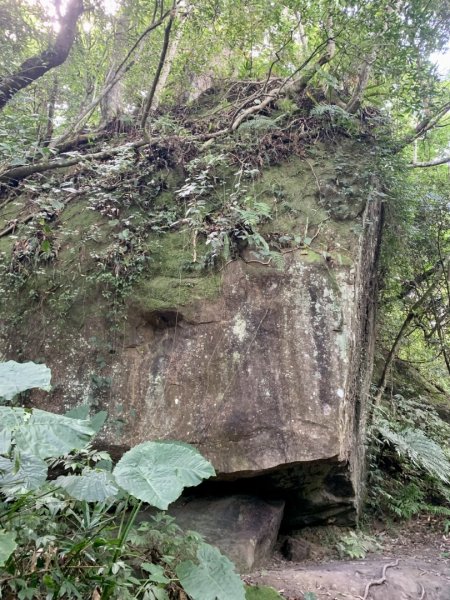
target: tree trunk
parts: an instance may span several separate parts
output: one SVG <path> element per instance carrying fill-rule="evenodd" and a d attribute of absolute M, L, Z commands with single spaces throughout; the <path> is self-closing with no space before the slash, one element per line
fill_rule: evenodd
<path fill-rule="evenodd" d="M 100 105 L 102 120 L 102 127 L 120 118 L 123 112 L 124 101 L 123 94 L 124 88 L 123 79 L 119 79 L 101 100 Z M 122 13 L 117 20 L 113 44 L 112 53 L 109 70 L 105 80 L 105 87 L 108 87 L 110 83 L 114 80 L 120 61 L 120 56 L 122 51 L 126 46 L 126 41 L 129 24 L 129 13 Z"/>
<path fill-rule="evenodd" d="M 164 39 L 159 61 L 152 85 L 145 102 L 144 109 L 141 121 L 141 127 L 145 136 L 145 129 L 147 121 L 156 91 L 165 62 L 169 45 L 171 31 L 175 17 L 175 13 L 172 13 L 166 26 L 164 34 Z"/>
<path fill-rule="evenodd" d="M 184 26 L 188 17 L 187 9 L 185 13 L 181 18 L 174 37 L 169 47 L 161 73 L 159 80 L 157 83 L 151 108 L 150 111 L 156 111 L 160 103 L 162 94 L 166 86 L 169 75 L 178 50 L 178 47 L 182 38 Z"/>
<path fill-rule="evenodd" d="M 83 11 L 83 0 L 70 0 L 65 14 L 61 19 L 60 26 L 60 30 L 54 42 L 42 53 L 28 59 L 19 67 L 18 71 L 0 80 L 0 110 L 21 90 L 25 88 L 42 76 L 50 70 L 64 63 L 67 58 L 75 38 L 77 22 Z"/>
<path fill-rule="evenodd" d="M 380 404 L 386 385 L 388 375 L 392 364 L 395 359 L 400 346 L 406 334 L 411 323 L 417 314 L 417 311 L 421 308 L 437 286 L 439 281 L 439 276 L 443 269 L 442 266 L 436 274 L 436 279 L 427 289 L 419 299 L 414 304 L 409 311 L 401 327 L 387 356 L 381 377 L 378 384 L 378 389 L 374 401 L 374 405 L 377 406 Z"/>
<path fill-rule="evenodd" d="M 58 90 L 58 79 L 56 75 L 55 75 L 48 102 L 47 109 L 47 119 L 46 128 L 42 144 L 44 147 L 48 147 L 50 143 L 53 134 L 54 126 L 54 119 L 55 107 L 57 98 Z"/>

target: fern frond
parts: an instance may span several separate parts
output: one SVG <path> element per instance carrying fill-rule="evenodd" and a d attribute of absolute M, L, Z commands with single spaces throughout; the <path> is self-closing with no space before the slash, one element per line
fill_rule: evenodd
<path fill-rule="evenodd" d="M 265 116 L 259 116 L 247 121 L 246 121 L 240 125 L 240 131 L 249 130 L 254 130 L 263 131 L 273 129 L 277 129 L 279 128 L 275 119 L 270 118 Z"/>
<path fill-rule="evenodd" d="M 390 429 L 386 424 L 376 426 L 382 437 L 394 445 L 398 453 L 409 458 L 409 460 L 429 474 L 445 483 L 450 483 L 450 463 L 442 447 L 428 437 L 420 430 L 415 430 L 408 428 L 400 432 L 396 432 Z"/>

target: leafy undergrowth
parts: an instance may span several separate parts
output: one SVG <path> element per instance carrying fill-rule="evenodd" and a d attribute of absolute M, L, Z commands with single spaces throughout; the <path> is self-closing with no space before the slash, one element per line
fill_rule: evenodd
<path fill-rule="evenodd" d="M 94 451 L 89 444 L 107 416 L 101 412 L 89 418 L 87 406 L 81 406 L 64 415 L 4 405 L 0 407 L 0 588 L 1 598 L 25 600 L 87 599 L 98 600 L 126 599 L 157 600 L 245 600 L 245 588 L 231 561 L 193 532 L 183 532 L 170 517 L 161 512 L 143 522 L 138 519 L 141 508 L 147 504 L 164 511 L 179 496 L 185 487 L 194 486 L 215 473 L 211 465 L 194 447 L 178 442 L 145 442 L 126 452 L 115 466 L 107 453 Z M 47 390 L 50 384 L 50 370 L 43 365 L 10 362 L 0 364 L 0 395 L 5 403 L 13 402 L 19 392 L 36 387 Z"/>

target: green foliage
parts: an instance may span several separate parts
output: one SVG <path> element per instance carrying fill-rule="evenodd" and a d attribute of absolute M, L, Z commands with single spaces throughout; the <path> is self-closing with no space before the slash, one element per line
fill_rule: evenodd
<path fill-rule="evenodd" d="M 0 566 L 3 566 L 5 563 L 13 553 L 17 547 L 15 540 L 16 536 L 16 532 L 8 532 L 0 529 Z"/>
<path fill-rule="evenodd" d="M 169 517 L 157 515 L 146 522 L 135 524 L 143 502 L 164 509 L 181 494 L 184 487 L 198 485 L 203 479 L 214 475 L 214 469 L 197 450 L 186 444 L 174 442 L 146 442 L 126 452 L 114 469 L 108 453 L 92 451 L 87 444 L 105 420 L 105 414 L 89 418 L 87 406 L 81 406 L 66 415 L 58 415 L 37 410 L 27 411 L 21 408 L 2 407 L 0 462 L 0 564 L 3 568 L 0 578 L 1 589 L 20 598 L 88 598 L 94 591 L 103 600 L 113 599 L 168 600 L 179 596 L 177 590 L 185 583 L 193 600 L 207 600 L 219 598 L 244 598 L 244 587 L 231 562 L 193 533 L 184 534 Z M 44 373 L 48 382 L 51 374 L 43 367 L 38 371 L 32 362 L 19 366 L 9 365 L 6 390 L 24 390 L 43 382 L 34 375 Z M 11 372 L 23 374 L 23 383 L 18 387 Z M 48 469 L 65 472 L 56 478 L 48 475 Z M 211 590 L 221 590 L 219 595 L 211 596 Z"/>
<path fill-rule="evenodd" d="M 320 104 L 311 109 L 311 115 L 319 119 L 321 123 L 322 127 L 331 129 L 338 128 L 352 135 L 356 134 L 359 130 L 359 126 L 354 116 L 341 107 L 336 105 Z"/>
<path fill-rule="evenodd" d="M 369 496 L 371 508 L 380 514 L 385 513 L 404 519 L 410 518 L 414 515 L 424 512 L 446 515 L 449 511 L 450 493 L 449 481 L 450 471 L 449 425 L 442 421 L 436 411 L 424 397 L 419 400 L 409 399 L 396 394 L 394 407 L 377 411 L 371 431 L 371 445 L 369 455 L 370 464 L 369 475 Z"/>
<path fill-rule="evenodd" d="M 398 453 L 409 460 L 414 464 L 421 468 L 432 477 L 436 478 L 448 484 L 450 477 L 450 463 L 441 447 L 433 441 L 428 438 L 423 432 L 410 429 L 405 429 L 399 432 L 395 432 L 386 425 L 378 424 L 377 428 L 383 439 L 388 442 L 392 443 L 395 447 Z"/>
<path fill-rule="evenodd" d="M 347 556 L 353 559 L 360 559 L 365 558 L 367 553 L 379 550 L 380 546 L 377 542 L 374 537 L 366 534 L 361 531 L 351 531 L 347 534 L 342 536 L 336 546 L 338 551 L 341 556 Z"/>
<path fill-rule="evenodd" d="M 235 600 L 245 600 L 245 595 L 244 588 L 240 579 L 234 572 L 234 565 L 214 547 L 206 544 L 199 545 L 197 553 L 197 564 L 191 561 L 186 561 L 179 564 L 176 570 L 177 575 L 183 587 L 193 600 L 228 600 L 232 598 Z"/>
<path fill-rule="evenodd" d="M 18 363 L 14 361 L 0 362 L 0 398 L 6 401 L 10 400 L 17 394 L 23 391 L 34 388 L 38 388 L 49 391 L 50 387 L 51 374 L 49 369 L 44 365 L 30 362 L 26 363 Z"/>
<path fill-rule="evenodd" d="M 197 450 L 186 444 L 171 442 L 144 442 L 127 451 L 117 464 L 113 472 L 116 480 L 121 487 L 133 496 L 162 510 L 166 510 L 170 504 L 180 496 L 184 487 L 197 485 L 204 479 L 214 476 L 215 472 L 211 465 Z"/>

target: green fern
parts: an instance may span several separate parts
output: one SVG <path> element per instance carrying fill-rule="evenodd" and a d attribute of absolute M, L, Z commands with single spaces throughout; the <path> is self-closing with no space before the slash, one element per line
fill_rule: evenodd
<path fill-rule="evenodd" d="M 265 116 L 259 116 L 247 121 L 246 121 L 240 125 L 240 131 L 252 130 L 263 131 L 279 128 L 275 119 L 270 118 Z"/>
<path fill-rule="evenodd" d="M 407 428 L 400 432 L 396 432 L 389 428 L 386 422 L 377 425 L 377 430 L 385 440 L 393 444 L 399 454 L 407 457 L 412 463 L 421 468 L 431 476 L 447 484 L 450 483 L 450 463 L 442 447 L 428 437 L 420 430 L 415 430 Z"/>

